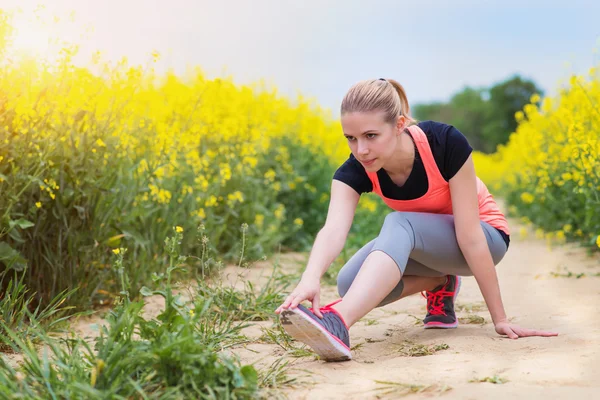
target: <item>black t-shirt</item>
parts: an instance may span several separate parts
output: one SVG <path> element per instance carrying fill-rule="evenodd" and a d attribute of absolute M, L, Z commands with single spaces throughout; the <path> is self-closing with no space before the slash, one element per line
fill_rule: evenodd
<path fill-rule="evenodd" d="M 433 121 L 422 121 L 417 124 L 422 129 L 426 136 L 437 166 L 443 178 L 448 181 L 458 172 L 473 151 L 465 136 L 453 126 Z M 424 166 L 415 143 L 415 158 L 412 170 L 405 183 L 401 186 L 396 185 L 383 168 L 376 172 L 383 195 L 388 198 L 398 200 L 412 200 L 422 196 L 428 191 L 428 180 Z M 341 181 L 353 188 L 359 194 L 373 191 L 372 184 L 364 168 L 351 153 L 349 158 L 338 168 L 334 175 L 333 179 Z M 497 229 L 508 246 L 510 238 L 504 231 Z"/>

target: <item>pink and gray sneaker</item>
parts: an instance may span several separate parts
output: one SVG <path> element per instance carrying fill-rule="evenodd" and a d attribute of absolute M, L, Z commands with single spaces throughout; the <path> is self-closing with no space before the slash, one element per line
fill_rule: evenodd
<path fill-rule="evenodd" d="M 342 361 L 351 360 L 351 356 L 348 325 L 345 322 L 342 317 L 332 306 L 343 300 L 340 299 L 319 309 L 323 316 L 323 320 L 315 315 L 313 308 L 308 309 L 302 305 L 298 305 L 296 309 L 286 309 L 281 312 L 280 317 L 281 324 L 286 332 L 295 339 L 306 344 L 310 347 L 325 361 Z"/>
<path fill-rule="evenodd" d="M 427 298 L 427 315 L 423 321 L 425 329 L 438 328 L 444 329 L 455 328 L 458 326 L 458 320 L 455 313 L 454 304 L 456 298 L 459 292 L 461 284 L 461 276 L 446 275 L 446 283 L 437 287 L 431 291 L 426 291 L 426 295 L 421 294 Z"/>

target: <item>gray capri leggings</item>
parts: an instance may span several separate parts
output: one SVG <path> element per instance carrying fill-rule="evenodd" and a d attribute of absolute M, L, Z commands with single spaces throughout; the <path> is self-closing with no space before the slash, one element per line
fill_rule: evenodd
<path fill-rule="evenodd" d="M 449 275 L 471 276 L 472 273 L 457 243 L 453 215 L 412 212 L 393 212 L 387 215 L 378 237 L 369 242 L 356 253 L 343 267 L 339 272 L 337 279 L 338 294 L 342 297 L 346 294 L 365 260 L 370 253 L 377 250 L 384 252 L 394 260 L 403 276 L 426 276 L 435 277 Z M 507 246 L 500 233 L 493 227 L 485 222 L 481 223 L 495 266 L 501 261 L 507 250 Z M 399 283 L 377 307 L 381 307 L 398 299 L 402 292 L 404 285 L 402 278 Z"/>

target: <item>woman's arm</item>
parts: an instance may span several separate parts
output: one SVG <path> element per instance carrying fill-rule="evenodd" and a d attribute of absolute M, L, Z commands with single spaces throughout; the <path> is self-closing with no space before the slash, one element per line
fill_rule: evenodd
<path fill-rule="evenodd" d="M 334 260 L 341 252 L 343 248 L 354 217 L 355 212 L 360 196 L 354 189 L 341 181 L 333 180 L 328 215 L 323 228 L 319 231 L 312 248 L 306 269 L 303 274 L 301 280 L 293 291 L 274 312 L 279 313 L 284 309 L 294 308 L 304 300 L 311 300 L 316 315 L 322 318 L 320 311 L 320 280 L 322 276 Z"/>
<path fill-rule="evenodd" d="M 461 168 L 449 182 L 450 186 L 455 224 L 455 229 L 458 243 L 468 264 L 471 269 L 484 297 L 494 324 L 507 320 L 502 301 L 495 267 L 480 221 L 476 177 L 472 156 L 469 157 Z"/>
<path fill-rule="evenodd" d="M 330 202 L 326 221 L 323 227 L 317 235 L 311 251 L 305 272 L 303 274 L 303 279 L 315 279 L 319 280 L 342 250 L 351 226 L 360 196 L 356 191 L 346 184 L 340 181 L 333 180 L 332 185 Z"/>
<path fill-rule="evenodd" d="M 497 332 L 515 339 L 520 336 L 556 336 L 556 333 L 538 331 L 521 328 L 508 322 L 501 297 L 495 266 L 480 222 L 476 175 L 472 156 L 469 156 L 463 166 L 449 182 L 452 200 L 455 228 L 458 244 L 479 286 L 487 305 Z"/>

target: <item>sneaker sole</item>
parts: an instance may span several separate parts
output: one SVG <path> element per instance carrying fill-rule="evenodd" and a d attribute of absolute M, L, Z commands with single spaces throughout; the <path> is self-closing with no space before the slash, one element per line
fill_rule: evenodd
<path fill-rule="evenodd" d="M 455 322 L 451 324 L 447 324 L 439 322 L 430 322 L 424 325 L 425 330 L 426 329 L 450 329 L 457 328 L 458 324 L 458 319 L 457 317 Z M 457 276 L 457 288 L 453 297 L 453 301 L 455 302 L 461 287 L 461 284 L 462 280 L 460 276 Z"/>
<path fill-rule="evenodd" d="M 349 348 L 303 312 L 296 308 L 292 310 L 288 309 L 281 312 L 281 316 L 280 320 L 283 327 L 286 332 L 295 339 L 309 346 L 325 361 L 344 361 L 351 360 L 351 352 Z"/>

